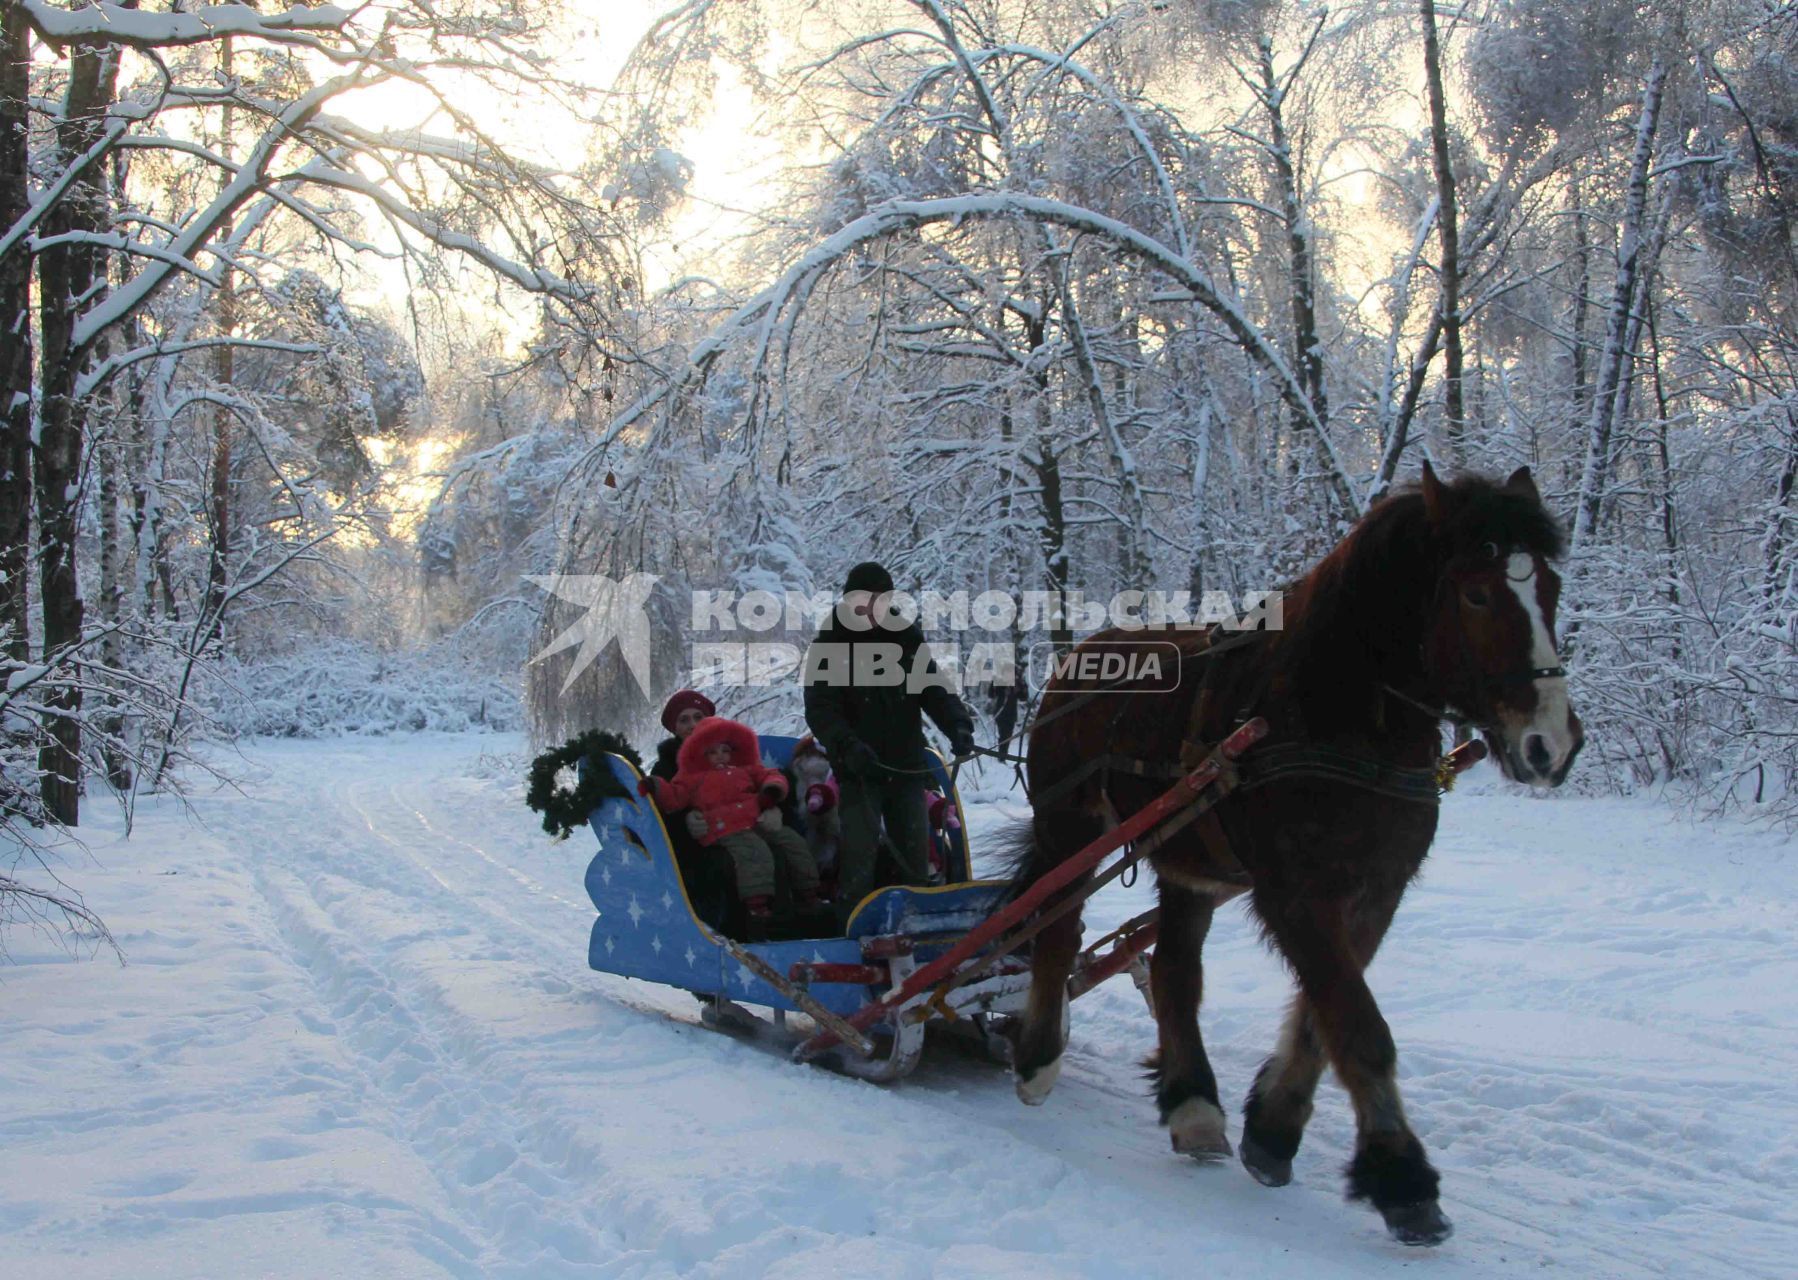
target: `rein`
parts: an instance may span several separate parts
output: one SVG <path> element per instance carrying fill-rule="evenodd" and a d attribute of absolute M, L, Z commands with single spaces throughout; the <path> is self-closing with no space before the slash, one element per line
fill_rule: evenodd
<path fill-rule="evenodd" d="M 1435 805 L 1460 769 L 1447 766 L 1452 757 L 1427 767 L 1395 766 L 1375 756 L 1319 744 L 1271 742 L 1263 744 L 1237 766 L 1241 778 L 1237 790 L 1246 792 L 1285 779 L 1300 777 L 1340 783 L 1405 802 Z"/>
<path fill-rule="evenodd" d="M 1462 714 L 1446 704 L 1438 705 L 1427 703 L 1402 691 L 1392 684 L 1382 682 L 1381 689 L 1388 695 L 1437 721 L 1446 721 L 1460 727 L 1470 727 L 1492 732 L 1493 727 Z M 1565 666 L 1523 668 L 1480 682 L 1504 686 L 1531 683 L 1539 679 L 1566 678 Z"/>

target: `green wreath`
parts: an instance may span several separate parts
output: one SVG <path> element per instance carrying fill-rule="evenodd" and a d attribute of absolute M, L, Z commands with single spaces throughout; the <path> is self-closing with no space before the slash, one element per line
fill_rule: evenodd
<path fill-rule="evenodd" d="M 605 753 L 620 755 L 643 773 L 641 757 L 625 738 L 615 733 L 590 730 L 554 749 L 539 754 L 530 765 L 526 798 L 527 806 L 543 815 L 542 828 L 557 839 L 566 839 L 576 827 L 585 826 L 594 809 L 605 799 L 632 795 L 599 759 Z M 557 778 L 563 769 L 578 765 L 584 758 L 592 761 L 591 767 L 583 771 L 577 784 L 571 788 L 557 786 Z"/>

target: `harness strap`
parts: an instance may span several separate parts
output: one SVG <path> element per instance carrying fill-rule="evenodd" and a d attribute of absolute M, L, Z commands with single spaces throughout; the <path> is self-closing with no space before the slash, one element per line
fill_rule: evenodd
<path fill-rule="evenodd" d="M 1388 683 L 1382 683 L 1381 688 L 1388 695 L 1422 713 L 1437 720 L 1449 722 L 1459 727 L 1489 728 L 1449 706 L 1428 703 Z M 1567 674 L 1564 666 L 1527 667 L 1483 680 L 1483 684 L 1500 686 L 1531 683 L 1540 679 L 1565 679 Z"/>
<path fill-rule="evenodd" d="M 1049 787 L 1031 794 L 1033 808 L 1047 809 L 1097 772 L 1123 773 L 1142 778 L 1159 779 L 1176 779 L 1192 771 L 1178 762 L 1155 762 L 1114 754 L 1107 754 L 1087 758 L 1075 771 Z"/>
<path fill-rule="evenodd" d="M 1410 695 L 1390 684 L 1383 683 L 1380 687 L 1386 694 L 1437 721 L 1446 721 L 1460 728 L 1479 728 L 1472 720 L 1448 706 L 1430 704 Z"/>
<path fill-rule="evenodd" d="M 1298 777 L 1338 782 L 1407 802 L 1436 806 L 1440 802 L 1439 767 L 1411 767 L 1394 765 L 1375 756 L 1324 745 L 1274 742 L 1261 745 L 1251 757 L 1239 762 L 1240 790 L 1249 791 L 1279 781 Z"/>

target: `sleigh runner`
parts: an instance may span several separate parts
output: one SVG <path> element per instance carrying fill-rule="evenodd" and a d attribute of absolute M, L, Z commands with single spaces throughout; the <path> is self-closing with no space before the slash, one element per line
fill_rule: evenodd
<path fill-rule="evenodd" d="M 605 754 L 588 766 L 610 769 L 624 793 L 601 802 L 588 819 L 600 846 L 586 873 L 586 889 L 599 914 L 590 935 L 589 964 L 598 971 L 655 981 L 689 991 L 706 1001 L 705 1021 L 736 1028 L 755 1024 L 747 1006 L 766 1007 L 781 1026 L 790 1012 L 809 1016 L 816 1029 L 793 1050 L 797 1059 L 829 1059 L 849 1073 L 877 1081 L 897 1080 L 917 1065 L 929 1025 L 953 1024 L 996 1053 L 1004 1053 L 1003 1021 L 1021 1012 L 1030 987 L 1029 947 L 1037 932 L 1135 865 L 1161 841 L 1227 795 L 1235 777 L 1233 762 L 1267 732 L 1263 720 L 1242 726 L 1157 800 L 1013 898 L 1009 882 L 972 879 L 965 823 L 951 833 L 947 885 L 927 887 L 894 886 L 877 890 L 854 906 L 841 935 L 752 942 L 730 938 L 698 918 L 687 893 L 663 817 L 649 801 L 636 796 L 637 769 L 620 755 Z M 1147 960 L 1157 932 L 1152 910 L 1124 924 L 1081 954 L 1067 985 L 1070 1000 L 1128 970 L 1146 994 Z M 766 735 L 759 740 L 764 760 L 785 765 L 797 740 Z M 1236 869 L 1218 867 L 1218 897 L 1227 898 L 1248 887 Z M 959 798 L 940 759 L 933 757 L 934 780 L 959 810 Z M 1124 853 L 1104 872 L 1085 878 L 1120 848 Z"/>

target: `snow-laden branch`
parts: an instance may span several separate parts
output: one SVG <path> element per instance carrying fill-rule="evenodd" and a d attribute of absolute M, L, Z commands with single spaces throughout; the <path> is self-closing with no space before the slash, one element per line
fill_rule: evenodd
<path fill-rule="evenodd" d="M 0 0 L 23 11 L 31 27 L 47 44 L 60 45 L 79 41 L 126 45 L 145 49 L 207 43 L 227 37 L 251 37 L 279 43 L 315 44 L 319 35 L 340 34 L 355 16 L 355 11 L 331 5 L 301 6 L 266 14 L 244 4 L 209 5 L 174 13 L 156 13 L 106 1 L 70 11 L 45 0 Z"/>
<path fill-rule="evenodd" d="M 1067 55 L 1060 55 L 1024 44 L 1008 44 L 974 55 L 978 62 L 1000 57 L 1013 57 L 1040 62 L 1044 67 L 1040 79 L 1059 72 L 1073 78 L 1102 101 L 1117 115 L 1150 168 L 1167 211 L 1174 236 L 1174 247 L 1184 257 L 1190 257 L 1192 250 L 1189 233 L 1172 180 L 1158 151 L 1149 137 L 1134 109 L 1093 72 Z"/>
<path fill-rule="evenodd" d="M 66 167 L 47 188 L 36 196 L 20 218 L 0 236 L 0 258 L 9 253 L 45 219 L 78 180 L 119 142 L 133 121 L 130 117 L 114 116 L 93 145 Z"/>
<path fill-rule="evenodd" d="M 508 257 L 473 236 L 458 231 L 395 195 L 388 187 L 361 174 L 324 161 L 316 161 L 297 171 L 295 177 L 365 196 L 391 218 L 443 248 L 463 254 L 529 292 L 574 301 L 587 301 L 600 294 L 593 286 L 582 285 L 543 268 Z"/>
<path fill-rule="evenodd" d="M 925 13 L 940 30 L 943 43 L 959 65 L 970 88 L 974 93 L 1004 153 L 1008 156 L 1012 152 L 1009 121 L 1000 109 L 989 87 L 978 72 L 971 57 L 959 38 L 953 22 L 937 0 L 910 0 L 914 5 Z"/>
<path fill-rule="evenodd" d="M 273 351 L 290 354 L 307 355 L 318 353 L 323 349 L 316 344 L 222 336 L 154 344 L 120 352 L 90 367 L 76 383 L 76 393 L 79 398 L 91 395 L 126 367 L 145 360 L 178 355 L 197 350 L 224 347 Z"/>
<path fill-rule="evenodd" d="M 1014 193 L 996 193 L 916 201 L 902 200 L 879 205 L 826 238 L 694 347 L 685 365 L 615 418 L 595 448 L 603 449 L 657 408 L 699 381 L 722 354 L 760 325 L 765 343 L 793 298 L 833 264 L 863 244 L 928 225 L 1000 218 L 1017 218 L 1094 235 L 1143 260 L 1173 279 L 1219 320 L 1236 344 L 1272 376 L 1282 400 L 1316 437 L 1332 472 L 1329 480 L 1354 510 L 1360 509 L 1357 490 L 1299 380 L 1274 343 L 1198 267 L 1165 244 L 1127 224 L 1097 212 L 1057 200 Z"/>
<path fill-rule="evenodd" d="M 206 208 L 193 215 L 180 235 L 167 247 L 168 259 L 154 262 L 111 293 L 104 303 L 83 315 L 74 327 L 70 345 L 75 352 L 88 349 L 104 332 L 138 310 L 179 271 L 198 270 L 193 259 L 208 248 L 220 228 L 267 183 L 269 171 L 277 155 L 332 99 L 360 85 L 366 76 L 366 63 L 344 74 L 331 78 L 293 100 L 264 130 L 232 178 Z"/>

